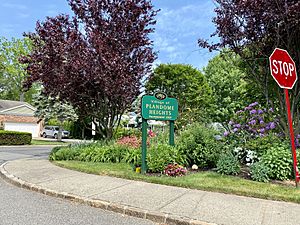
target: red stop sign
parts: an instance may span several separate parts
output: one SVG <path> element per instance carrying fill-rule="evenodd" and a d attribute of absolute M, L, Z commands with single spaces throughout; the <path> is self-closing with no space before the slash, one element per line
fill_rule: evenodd
<path fill-rule="evenodd" d="M 275 48 L 275 49 L 269 58 L 271 74 L 275 80 L 281 88 L 292 89 L 297 80 L 297 75 L 295 63 L 286 50 Z"/>

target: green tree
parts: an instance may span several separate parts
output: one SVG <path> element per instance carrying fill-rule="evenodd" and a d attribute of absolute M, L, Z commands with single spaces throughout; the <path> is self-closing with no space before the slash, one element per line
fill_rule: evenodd
<path fill-rule="evenodd" d="M 300 24 L 299 0 L 279 0 L 273 1 L 267 0 L 251 1 L 215 0 L 215 9 L 216 15 L 212 20 L 216 27 L 211 37 L 218 37 L 216 42 L 210 43 L 210 40 L 200 39 L 198 42 L 200 47 L 207 48 L 211 51 L 226 47 L 232 50 L 240 56 L 243 60 L 244 67 L 248 70 L 247 77 L 260 86 L 260 91 L 265 95 L 266 101 L 280 116 L 279 121 L 281 128 L 288 137 L 289 130 L 287 124 L 284 91 L 276 83 L 270 74 L 269 58 L 275 47 L 287 50 L 295 62 L 299 64 L 300 60 L 300 29 L 299 22 Z M 291 108 L 295 132 L 300 134 L 300 82 L 296 82 L 294 88 L 289 91 Z M 299 65 L 297 69 L 298 75 L 300 71 Z"/>
<path fill-rule="evenodd" d="M 79 118 L 78 117 L 75 111 L 72 106 L 58 97 L 54 98 L 52 97 L 48 97 L 42 94 L 38 94 L 40 95 L 35 95 L 33 100 L 33 104 L 36 108 L 35 116 L 39 117 L 40 119 L 51 120 L 49 119 L 54 119 L 58 121 L 59 123 L 58 141 L 62 141 L 62 126 L 64 122 L 71 121 L 75 121 Z"/>
<path fill-rule="evenodd" d="M 204 69 L 204 73 L 211 88 L 212 88 L 213 96 L 212 104 L 210 110 L 210 116 L 214 122 L 219 122 L 226 126 L 227 123 L 233 115 L 233 113 L 241 109 L 245 106 L 251 103 L 259 100 L 264 98 L 261 92 L 257 91 L 257 86 L 250 81 L 246 79 L 246 75 L 243 69 L 240 68 L 242 62 L 240 57 L 236 54 L 229 50 L 225 49 L 219 54 L 209 61 L 208 65 Z"/>
<path fill-rule="evenodd" d="M 13 100 L 17 100 L 31 102 L 32 100 L 32 95 L 37 91 L 34 85 L 28 92 L 24 93 L 23 88 L 23 82 L 27 76 L 27 72 L 25 70 L 25 65 L 19 62 L 20 57 L 27 55 L 31 52 L 32 48 L 32 43 L 29 38 L 19 39 L 12 38 L 10 41 L 2 37 L 0 40 L 0 98 L 4 99 Z"/>
<path fill-rule="evenodd" d="M 207 109 L 210 105 L 211 101 L 211 97 L 212 91 L 208 84 L 204 75 L 198 70 L 189 65 L 179 64 L 160 64 L 154 71 L 153 75 L 145 85 L 146 91 L 149 95 L 159 91 L 166 93 L 169 97 L 173 97 L 177 99 L 179 104 L 179 118 L 177 122 L 177 125 L 179 128 L 195 121 L 203 121 L 208 118 L 206 116 Z"/>

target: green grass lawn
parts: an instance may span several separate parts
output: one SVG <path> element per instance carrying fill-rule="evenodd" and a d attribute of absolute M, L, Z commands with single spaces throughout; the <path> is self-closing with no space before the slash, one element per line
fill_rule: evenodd
<path fill-rule="evenodd" d="M 300 203 L 300 189 L 296 189 L 295 187 L 290 187 L 277 184 L 256 182 L 237 177 L 223 175 L 213 172 L 201 172 L 188 174 L 187 176 L 179 177 L 155 176 L 143 175 L 133 172 L 130 165 L 121 163 L 116 164 L 112 163 L 95 163 L 89 162 L 67 161 L 55 161 L 54 164 L 63 167 L 83 172 L 101 175 L 105 175 L 128 179 L 137 180 L 154 183 L 202 190 L 219 192 L 254 197 L 266 199 L 286 201 Z"/>
<path fill-rule="evenodd" d="M 39 140 L 32 140 L 31 143 L 31 145 L 68 145 L 68 143 L 55 141 L 51 141 Z"/>

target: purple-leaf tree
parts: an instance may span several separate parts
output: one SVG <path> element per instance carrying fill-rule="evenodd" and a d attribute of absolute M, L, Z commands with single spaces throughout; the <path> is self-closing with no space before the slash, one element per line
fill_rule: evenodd
<path fill-rule="evenodd" d="M 207 40 L 199 39 L 199 46 L 211 50 L 217 50 L 225 47 L 229 48 L 242 57 L 243 61 L 243 67 L 247 69 L 248 81 L 260 84 L 262 91 L 273 108 L 278 110 L 281 114 L 280 123 L 287 135 L 288 129 L 285 117 L 285 111 L 283 91 L 277 86 L 270 74 L 268 59 L 275 47 L 286 49 L 294 60 L 296 64 L 300 65 L 300 28 L 300 4 L 299 0 L 278 0 L 274 1 L 266 0 L 214 0 L 216 7 L 215 9 L 216 15 L 212 20 L 216 27 L 216 31 L 211 35 L 216 37 L 220 40 L 215 43 L 211 43 Z M 291 93 L 291 105 L 295 127 L 297 134 L 300 130 L 300 125 L 299 121 L 300 111 L 299 103 L 300 97 L 300 86 L 298 81 Z M 300 66 L 296 68 L 299 75 L 300 70 Z"/>
<path fill-rule="evenodd" d="M 80 116 L 92 118 L 98 125 L 96 130 L 102 138 L 111 138 L 115 129 L 119 124 L 121 116 L 140 93 L 141 83 L 142 78 L 151 72 L 151 65 L 156 57 L 152 47 L 152 42 L 149 38 L 149 34 L 154 31 L 155 17 L 158 11 L 154 9 L 150 0 L 67 0 L 75 16 L 61 15 L 54 17 L 49 17 L 43 22 L 37 22 L 35 33 L 27 34 L 34 44 L 34 49 L 30 55 L 22 58 L 22 62 L 27 64 L 27 71 L 30 75 L 25 83 L 25 87 L 29 87 L 35 82 L 40 82 L 43 86 L 45 95 L 58 96 L 73 105 Z"/>

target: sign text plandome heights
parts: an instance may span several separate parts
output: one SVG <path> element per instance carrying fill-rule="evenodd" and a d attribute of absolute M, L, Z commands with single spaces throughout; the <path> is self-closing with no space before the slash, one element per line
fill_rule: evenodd
<path fill-rule="evenodd" d="M 158 99 L 153 96 L 144 95 L 142 99 L 142 116 L 144 119 L 157 120 L 176 120 L 178 116 L 178 103 L 176 99 L 174 98 L 168 98 L 161 100 Z"/>

